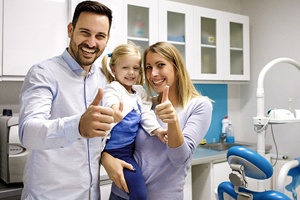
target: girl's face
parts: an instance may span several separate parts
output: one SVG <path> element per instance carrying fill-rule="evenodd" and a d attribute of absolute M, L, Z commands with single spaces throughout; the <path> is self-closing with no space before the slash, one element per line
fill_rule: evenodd
<path fill-rule="evenodd" d="M 140 73 L 141 68 L 140 63 L 140 57 L 136 56 L 125 56 L 121 58 L 120 59 L 115 65 L 111 67 L 112 72 L 115 76 L 116 80 L 121 83 L 129 93 L 132 93 L 132 85 L 134 85 L 138 80 Z"/>
<path fill-rule="evenodd" d="M 175 88 L 175 71 L 174 66 L 160 55 L 158 53 L 148 52 L 146 56 L 146 67 L 145 65 L 146 73 L 146 77 L 156 93 L 161 93 L 167 84 L 170 86 L 170 91 Z"/>

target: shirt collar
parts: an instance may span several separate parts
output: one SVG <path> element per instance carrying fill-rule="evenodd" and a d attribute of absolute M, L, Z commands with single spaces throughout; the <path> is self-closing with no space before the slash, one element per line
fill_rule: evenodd
<path fill-rule="evenodd" d="M 69 53 L 67 49 L 65 49 L 62 55 L 63 58 L 69 67 L 74 73 L 78 75 L 82 75 L 85 76 L 86 72 L 74 59 Z M 91 67 L 90 72 L 91 74 L 95 72 L 95 64 L 93 63 Z"/>

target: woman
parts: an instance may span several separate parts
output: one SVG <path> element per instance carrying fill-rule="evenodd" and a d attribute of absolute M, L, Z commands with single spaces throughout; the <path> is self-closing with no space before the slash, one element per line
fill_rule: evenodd
<path fill-rule="evenodd" d="M 212 113 L 212 105 L 210 100 L 197 92 L 189 76 L 183 60 L 178 50 L 171 44 L 164 42 L 159 42 L 148 47 L 144 53 L 144 64 L 147 90 L 151 95 L 151 88 L 159 95 L 153 98 L 156 113 L 158 120 L 163 128 L 167 128 L 168 144 L 164 144 L 156 137 L 150 137 L 141 127 L 137 134 L 135 150 L 134 156 L 142 171 L 145 180 L 148 193 L 147 200 L 183 200 L 183 190 L 186 176 L 189 168 L 193 153 L 202 139 L 203 139 L 210 125 Z M 124 197 L 122 199 L 128 199 L 128 195 L 123 190 L 128 191 L 123 175 L 122 167 L 131 168 L 131 166 L 104 153 L 101 160 L 110 177 L 121 190 L 116 187 L 112 188 L 111 199 L 120 199 L 116 195 Z"/>

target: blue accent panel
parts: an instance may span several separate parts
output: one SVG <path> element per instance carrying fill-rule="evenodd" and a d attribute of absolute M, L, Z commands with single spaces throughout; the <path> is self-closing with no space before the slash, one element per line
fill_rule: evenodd
<path fill-rule="evenodd" d="M 214 101 L 213 105 L 213 109 L 211 125 L 205 138 L 206 139 L 208 143 L 213 142 L 214 137 L 217 143 L 218 141 L 219 143 L 219 135 L 221 134 L 222 124 L 222 122 L 221 124 L 223 118 L 228 115 L 228 85 L 226 84 L 194 84 L 196 88 L 202 95 L 207 96 Z"/>

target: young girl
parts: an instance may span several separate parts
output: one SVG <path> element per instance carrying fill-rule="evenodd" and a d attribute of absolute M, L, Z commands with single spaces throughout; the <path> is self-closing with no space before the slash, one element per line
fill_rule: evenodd
<path fill-rule="evenodd" d="M 106 76 L 109 83 L 104 90 L 103 105 L 109 107 L 113 108 L 115 123 L 108 135 L 104 151 L 116 157 L 132 164 L 136 171 L 124 170 L 125 179 L 128 186 L 130 199 L 142 200 L 147 198 L 147 192 L 143 176 L 138 166 L 133 157 L 135 137 L 140 125 L 151 135 L 157 135 L 165 144 L 164 135 L 164 131 L 159 124 L 156 119 L 155 113 L 151 109 L 152 103 L 141 84 L 142 84 L 144 79 L 141 64 L 142 61 L 140 53 L 137 47 L 133 44 L 124 44 L 115 48 L 112 54 L 109 55 L 110 59 L 109 65 L 111 72 L 111 74 L 107 67 L 107 56 L 104 57 L 102 63 L 102 68 Z"/>

